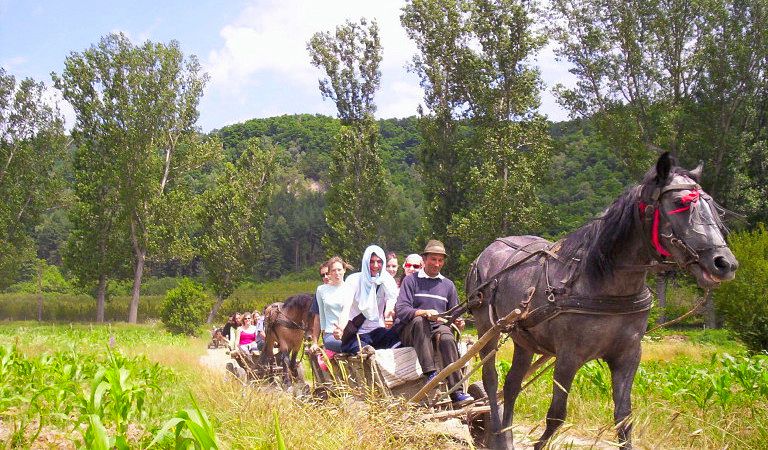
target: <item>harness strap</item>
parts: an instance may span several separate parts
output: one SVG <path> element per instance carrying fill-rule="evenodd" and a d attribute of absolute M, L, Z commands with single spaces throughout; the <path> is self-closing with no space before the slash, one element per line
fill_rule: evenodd
<path fill-rule="evenodd" d="M 647 288 L 636 294 L 628 296 L 613 296 L 599 297 L 571 296 L 558 299 L 554 302 L 550 302 L 527 313 L 517 324 L 521 328 L 531 328 L 543 322 L 548 321 L 563 313 L 574 313 L 596 315 L 616 315 L 631 314 L 650 310 L 652 303 L 651 290 Z"/>

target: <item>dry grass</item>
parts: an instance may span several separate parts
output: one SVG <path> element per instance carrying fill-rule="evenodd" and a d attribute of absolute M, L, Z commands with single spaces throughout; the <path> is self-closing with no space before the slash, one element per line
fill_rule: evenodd
<path fill-rule="evenodd" d="M 347 396 L 320 402 L 307 398 L 296 398 L 273 387 L 256 385 L 244 386 L 220 376 L 215 376 L 207 382 L 196 386 L 196 394 L 202 407 L 211 413 L 219 423 L 218 436 L 226 448 L 254 448 L 273 449 L 276 445 L 274 414 L 278 417 L 280 429 L 287 448 L 296 449 L 331 448 L 377 449 L 386 448 L 466 448 L 466 444 L 458 443 L 448 435 L 437 432 L 418 418 L 423 412 L 397 400 L 360 401 Z"/>

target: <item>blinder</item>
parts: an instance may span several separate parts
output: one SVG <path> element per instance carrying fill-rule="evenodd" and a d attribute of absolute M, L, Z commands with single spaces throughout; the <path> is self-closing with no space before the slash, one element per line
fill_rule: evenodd
<path fill-rule="evenodd" d="M 646 224 L 646 230 L 650 224 L 651 234 L 650 244 L 655 251 L 656 259 L 662 261 L 671 254 L 663 246 L 660 238 L 667 238 L 671 245 L 681 250 L 685 257 L 682 267 L 686 267 L 699 262 L 699 253 L 727 246 L 721 235 L 709 236 L 709 240 L 715 243 L 712 247 L 696 249 L 687 243 L 696 235 L 709 235 L 707 227 L 714 227 L 719 230 L 723 227 L 717 221 L 717 210 L 711 197 L 703 191 L 698 183 L 674 183 L 661 187 L 656 187 L 651 194 L 651 204 L 639 203 L 639 210 L 643 217 L 643 223 Z M 665 193 L 689 189 L 692 193 L 683 198 L 683 207 L 670 211 L 665 211 L 660 202 Z M 689 211 L 688 227 L 681 229 L 678 222 L 669 217 L 684 211 Z M 707 211 L 714 222 L 708 221 L 706 215 Z M 662 213 L 666 219 L 666 223 L 662 224 L 661 219 Z M 669 234 L 663 234 L 664 228 L 669 228 Z"/>

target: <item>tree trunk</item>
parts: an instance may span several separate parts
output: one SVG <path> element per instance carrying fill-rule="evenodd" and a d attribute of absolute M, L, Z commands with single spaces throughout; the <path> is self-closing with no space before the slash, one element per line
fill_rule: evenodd
<path fill-rule="evenodd" d="M 134 279 L 131 302 L 129 307 L 128 322 L 133 324 L 137 323 L 138 309 L 141 283 L 146 255 L 146 249 L 140 245 L 136 221 L 136 219 L 132 217 L 130 222 L 131 228 L 131 240 L 135 259 L 134 274 Z"/>
<path fill-rule="evenodd" d="M 138 308 L 140 295 L 141 282 L 142 278 L 146 252 L 144 249 L 140 249 L 136 255 L 136 260 L 134 274 L 134 279 L 132 291 L 132 297 L 129 310 L 128 322 L 133 324 L 137 323 Z"/>
<path fill-rule="evenodd" d="M 210 325 L 213 321 L 214 317 L 217 315 L 220 308 L 223 303 L 224 299 L 222 295 L 217 293 L 216 300 L 210 312 L 206 323 Z"/>
<path fill-rule="evenodd" d="M 661 272 L 656 275 L 656 292 L 658 300 L 658 307 L 660 308 L 661 312 L 657 320 L 657 324 L 663 323 L 667 321 L 666 312 L 666 287 L 668 276 L 668 272 Z"/>
<path fill-rule="evenodd" d="M 298 272 L 300 269 L 299 252 L 300 248 L 300 244 L 298 240 L 294 240 L 294 265 L 295 269 L 294 270 Z"/>
<path fill-rule="evenodd" d="M 97 291 L 97 306 L 96 323 L 103 323 L 105 320 L 105 303 L 107 283 L 107 277 L 104 273 L 99 276 L 99 281 Z"/>
<path fill-rule="evenodd" d="M 708 290 L 706 293 L 706 301 L 704 305 L 704 311 L 703 311 L 705 322 L 705 327 L 708 329 L 713 329 L 718 328 L 717 317 L 713 299 L 712 290 Z"/>
<path fill-rule="evenodd" d="M 43 270 L 42 261 L 38 261 L 37 265 L 38 285 L 37 284 L 38 290 L 38 299 L 37 318 L 38 322 L 42 322 L 43 308 L 43 299 L 42 286 Z"/>

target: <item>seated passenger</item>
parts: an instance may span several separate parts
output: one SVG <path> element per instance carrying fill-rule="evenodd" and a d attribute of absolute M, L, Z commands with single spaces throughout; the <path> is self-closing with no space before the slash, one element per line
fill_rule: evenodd
<path fill-rule="evenodd" d="M 397 271 L 399 268 L 397 265 L 397 253 L 393 252 L 389 252 L 387 255 L 387 273 L 391 275 L 395 279 L 395 283 L 397 283 L 397 287 L 400 287 L 400 282 L 403 278 L 397 275 Z"/>
<path fill-rule="evenodd" d="M 312 344 L 310 349 L 314 354 L 320 350 L 318 339 L 322 330 L 323 344 L 325 349 L 334 352 L 341 352 L 342 342 L 333 335 L 334 328 L 339 324 L 341 314 L 345 305 L 351 301 L 351 290 L 344 285 L 344 275 L 348 266 L 339 256 L 334 256 L 322 266 L 329 269 L 322 285 L 318 286 L 315 297 L 315 302 L 311 310 L 316 314 L 311 334 Z"/>
<path fill-rule="evenodd" d="M 346 353 L 357 353 L 360 349 L 358 338 L 363 346 L 369 345 L 376 349 L 390 348 L 399 342 L 399 324 L 395 325 L 394 307 L 397 297 L 397 286 L 393 277 L 384 270 L 385 253 L 380 246 L 372 245 L 365 249 L 363 257 L 361 272 L 350 275 L 345 282 L 352 291 L 352 301 L 341 315 L 342 321 L 334 330 L 334 337 L 343 340 L 342 351 Z M 349 328 L 344 330 L 350 322 Z"/>
<path fill-rule="evenodd" d="M 411 274 L 419 271 L 423 266 L 423 261 L 421 255 L 417 254 L 411 254 L 406 257 L 403 265 L 404 271 L 403 278 Z"/>
<path fill-rule="evenodd" d="M 237 329 L 237 333 L 236 344 L 238 348 L 244 352 L 249 353 L 258 349 L 258 345 L 256 341 L 257 333 L 258 332 L 256 327 L 253 323 L 253 318 L 251 313 L 245 313 L 243 316 L 243 325 Z"/>
<path fill-rule="evenodd" d="M 257 348 L 260 352 L 264 347 L 265 339 L 266 337 L 264 327 L 264 317 L 257 311 L 252 312 L 253 322 L 255 323 L 256 331 L 256 337 L 255 341 L 257 345 Z"/>
<path fill-rule="evenodd" d="M 235 313 L 229 317 L 227 322 L 222 329 L 221 333 L 225 339 L 229 342 L 234 342 L 234 339 L 236 330 L 240 325 L 238 322 L 237 315 L 240 313 Z"/>
<path fill-rule="evenodd" d="M 429 381 L 440 368 L 439 364 L 440 358 L 445 367 L 459 359 L 458 351 L 454 336 L 450 328 L 440 321 L 440 314 L 458 305 L 458 296 L 456 288 L 452 281 L 440 274 L 447 255 L 442 241 L 430 240 L 423 253 L 424 265 L 418 272 L 404 278 L 395 308 L 397 318 L 405 323 L 400 334 L 403 345 L 414 347 L 422 369 Z M 473 400 L 471 396 L 458 389 L 451 394 L 452 402 L 463 405 Z M 447 384 L 450 389 L 461 381 L 461 372 L 457 370 L 447 377 Z M 460 330 L 464 328 L 464 320 L 459 317 L 455 323 Z M 436 352 L 440 352 L 438 360 Z"/>

